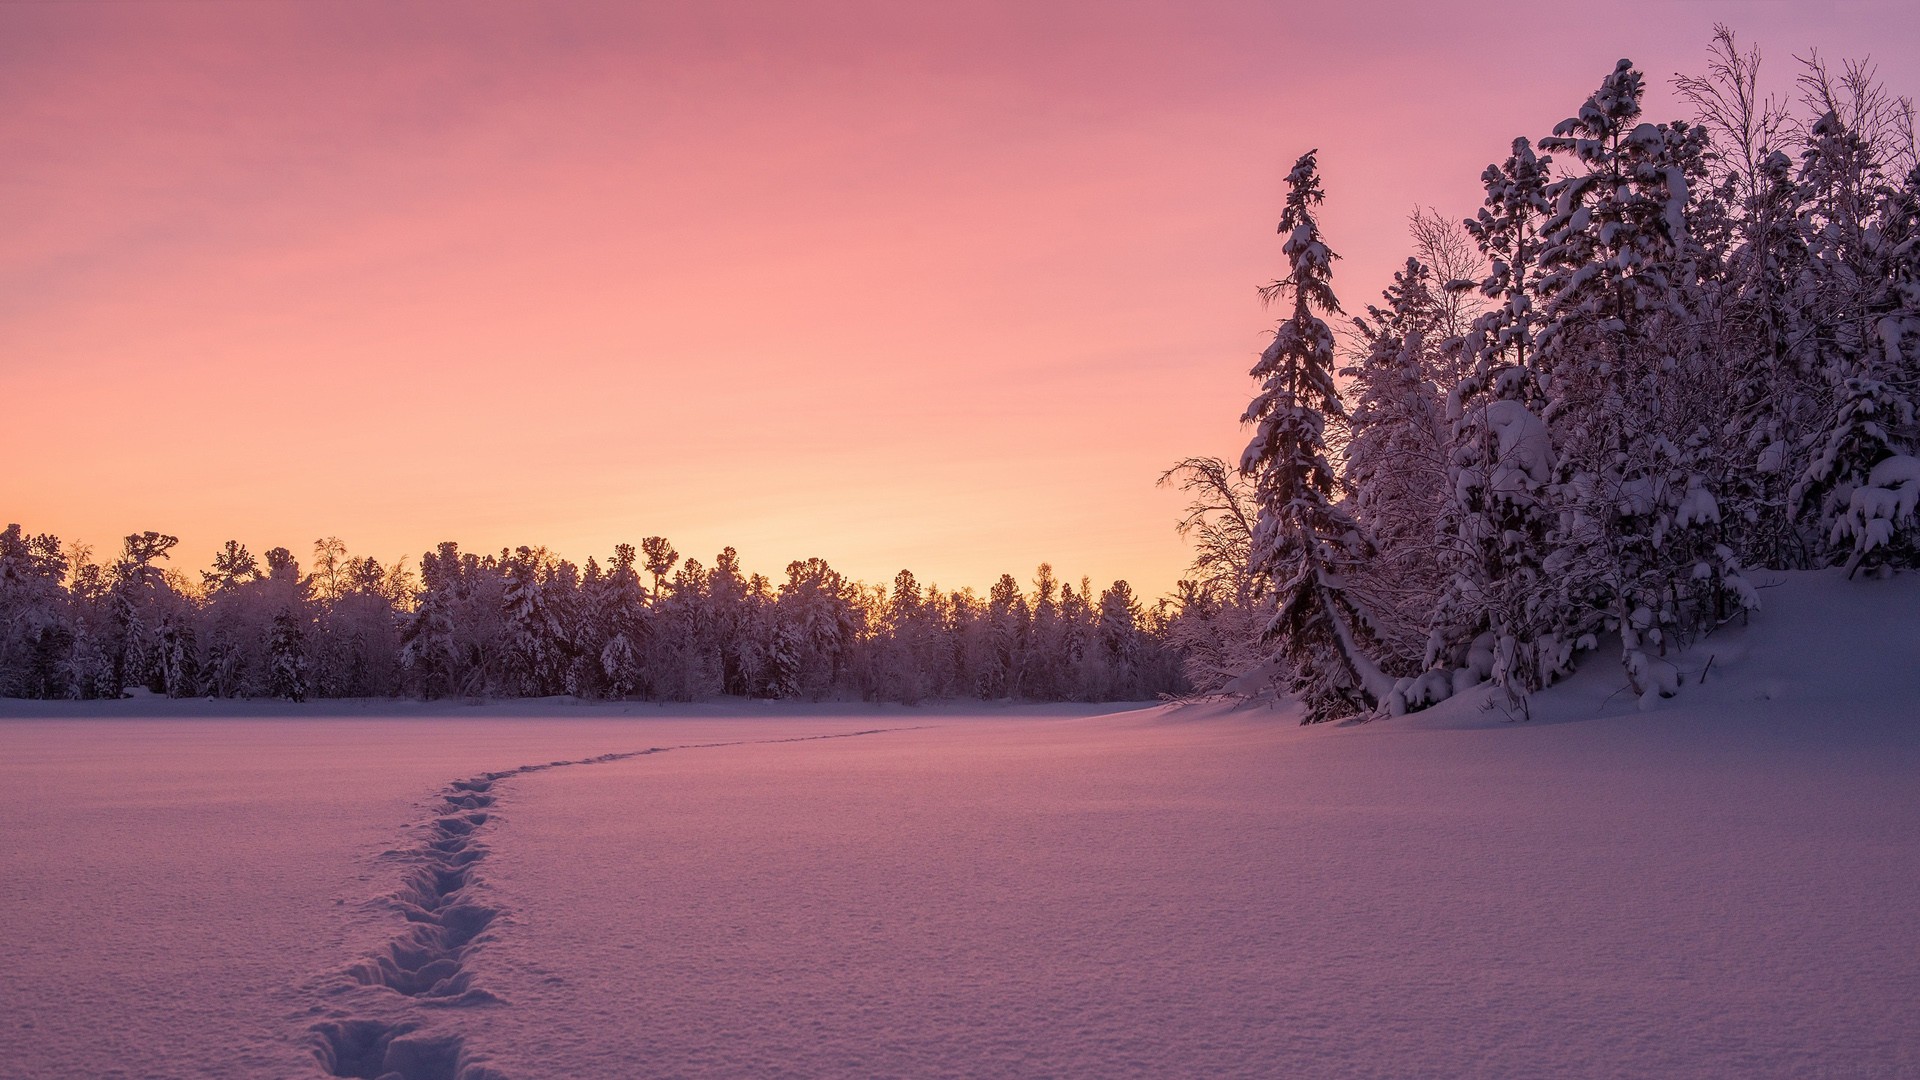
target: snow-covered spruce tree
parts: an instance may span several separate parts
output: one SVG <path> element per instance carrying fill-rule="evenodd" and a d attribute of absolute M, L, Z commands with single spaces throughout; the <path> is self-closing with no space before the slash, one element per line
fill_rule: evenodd
<path fill-rule="evenodd" d="M 1316 150 L 1297 160 L 1288 177 L 1289 191 L 1279 228 L 1290 273 L 1261 291 L 1268 301 L 1291 295 L 1294 309 L 1250 373 L 1262 386 L 1242 417 L 1257 429 L 1241 460 L 1241 470 L 1254 478 L 1259 514 L 1252 542 L 1252 565 L 1272 579 L 1277 612 L 1265 632 L 1285 664 L 1289 687 L 1305 707 L 1304 723 L 1332 720 L 1375 708 L 1389 697 L 1393 683 L 1373 662 L 1373 622 L 1346 586 L 1346 576 L 1371 553 L 1353 520 L 1333 501 L 1334 475 L 1324 447 L 1327 419 L 1344 413 L 1333 382 L 1334 338 L 1320 314 L 1341 313 L 1330 285 L 1332 252 L 1321 239 L 1312 211 L 1324 198 L 1316 172 Z"/>
<path fill-rule="evenodd" d="M 876 643 L 872 696 L 874 700 L 917 704 L 927 696 L 927 677 L 922 665 L 925 636 L 927 632 L 923 589 L 911 571 L 903 569 L 896 574 L 881 613 L 880 635 Z"/>
<path fill-rule="evenodd" d="M 1760 165 L 1765 179 L 1739 221 L 1739 243 L 1728 256 L 1727 318 L 1721 342 L 1734 365 L 1730 403 L 1734 407 L 1733 432 L 1739 441 L 1741 468 L 1722 502 L 1731 520 L 1741 521 L 1741 554 L 1749 561 L 1774 567 L 1806 567 L 1814 557 L 1813 536 L 1802 527 L 1796 489 L 1808 472 L 1822 430 L 1832 416 L 1834 387 L 1819 352 L 1805 289 L 1813 276 L 1801 194 L 1786 154 L 1774 152 Z"/>
<path fill-rule="evenodd" d="M 744 696 L 753 693 L 758 681 L 759 662 L 762 651 L 757 645 L 754 630 L 758 618 L 756 609 L 762 599 L 763 581 L 757 574 L 751 581 L 742 572 L 737 553 L 733 547 L 726 547 L 717 556 L 707 584 L 708 607 L 720 661 L 721 693 Z"/>
<path fill-rule="evenodd" d="M 1728 412 L 1720 428 L 1725 466 L 1717 497 L 1725 519 L 1737 523 L 1735 548 L 1744 563 L 1796 568 L 1809 562 L 1808 538 L 1798 527 L 1788 491 L 1807 468 L 1812 434 L 1831 415 L 1831 389 L 1818 360 L 1802 290 L 1809 281 L 1810 264 L 1801 190 L 1786 152 L 1790 117 L 1784 103 L 1761 94 L 1759 49 L 1741 50 L 1730 28 L 1716 25 L 1706 75 L 1675 77 L 1674 85 L 1712 136 L 1715 151 L 1708 155 L 1711 188 L 1731 216 L 1721 277 L 1700 282 L 1713 297 L 1700 308 L 1709 321 L 1706 346 L 1718 354 L 1727 390 L 1720 404 Z M 1696 213 L 1691 224 L 1698 235 L 1701 224 Z"/>
<path fill-rule="evenodd" d="M 1847 403 L 1852 405 L 1872 387 L 1877 397 L 1874 425 L 1863 416 L 1856 423 L 1855 453 L 1878 433 L 1887 452 L 1871 463 L 1864 480 L 1850 492 L 1846 511 L 1835 520 L 1829 541 L 1847 547 L 1846 566 L 1849 576 L 1862 567 L 1920 566 L 1920 430 L 1916 430 L 1912 404 L 1920 394 L 1920 164 L 1910 169 L 1904 184 L 1885 193 L 1873 239 L 1884 283 L 1873 312 L 1879 347 L 1875 371 L 1883 380 L 1849 379 Z M 1855 410 L 1863 413 L 1865 401 L 1861 399 Z"/>
<path fill-rule="evenodd" d="M 551 643 L 554 654 L 546 674 L 546 686 L 549 693 L 571 693 L 572 677 L 593 658 L 582 652 L 582 642 L 588 634 L 591 610 L 584 588 L 581 569 L 569 560 L 552 557 L 542 577 L 543 593 L 550 619 Z"/>
<path fill-rule="evenodd" d="M 1806 282 L 1792 300 L 1806 313 L 1811 351 L 1829 385 L 1832 404 L 1813 438 L 1814 452 L 1790 494 L 1824 562 L 1838 558 L 1845 549 L 1832 542 L 1836 521 L 1845 513 L 1852 490 L 1864 483 L 1873 463 L 1892 452 L 1893 428 L 1911 417 L 1911 403 L 1877 376 L 1874 334 L 1867 311 L 1878 276 L 1870 246 L 1870 193 L 1879 178 L 1878 158 L 1869 140 L 1830 109 L 1808 128 L 1797 187 L 1805 209 L 1809 269 Z"/>
<path fill-rule="evenodd" d="M 1140 694 L 1139 668 L 1144 648 L 1140 627 L 1142 612 L 1129 583 L 1119 579 L 1100 595 L 1097 630 L 1100 654 L 1105 669 L 1099 700 L 1135 700 Z"/>
<path fill-rule="evenodd" d="M 266 571 L 254 598 L 264 616 L 265 639 L 258 688 L 267 695 L 285 698 L 303 700 L 314 693 L 312 648 L 316 605 L 310 576 L 304 574 L 296 556 L 286 547 L 274 547 L 264 552 Z"/>
<path fill-rule="evenodd" d="M 781 585 L 775 612 L 776 624 L 772 656 L 779 696 L 823 699 L 831 693 L 840 677 L 857 629 L 848 596 L 851 587 L 844 577 L 818 557 L 789 563 L 786 582 Z"/>
<path fill-rule="evenodd" d="M 590 556 L 581 570 L 576 593 L 565 621 L 567 627 L 569 660 L 564 679 L 565 693 L 576 697 L 594 699 L 606 696 L 607 687 L 599 656 L 607 643 L 607 629 L 601 620 L 601 597 L 606 587 L 606 574 L 595 557 Z"/>
<path fill-rule="evenodd" d="M 75 640 L 70 598 L 63 587 L 70 561 L 54 535 L 26 535 L 18 524 L 10 524 L 0 535 L 0 696 L 55 698 L 77 696 L 65 675 Z"/>
<path fill-rule="evenodd" d="M 1350 577 L 1349 585 L 1374 614 L 1382 664 L 1405 670 L 1419 669 L 1426 650 L 1430 617 L 1446 584 L 1446 567 L 1437 543 L 1436 528 L 1447 496 L 1449 437 L 1442 397 L 1433 377 L 1442 367 L 1444 301 L 1427 266 L 1411 257 L 1383 295 L 1385 306 L 1369 306 L 1367 316 L 1353 320 L 1360 351 L 1342 371 L 1354 404 L 1344 423 L 1347 435 L 1340 480 L 1352 516 L 1377 552 Z"/>
<path fill-rule="evenodd" d="M 71 552 L 68 585 L 74 636 L 70 652 L 61 672 L 62 682 L 72 697 L 87 699 L 119 696 L 121 688 L 115 681 L 111 644 L 110 596 L 114 583 L 110 568 L 91 559 L 91 551 L 84 545 L 75 545 Z"/>
<path fill-rule="evenodd" d="M 179 543 L 176 537 L 149 531 L 125 537 L 121 556 L 112 567 L 112 586 L 108 597 L 107 650 L 112 672 L 111 696 L 119 697 L 128 686 L 158 684 L 160 677 L 160 653 L 157 630 L 176 594 L 157 560 L 170 558 L 170 550 Z"/>
<path fill-rule="evenodd" d="M 1490 678 L 1515 702 L 1567 671 L 1572 654 L 1545 569 L 1553 511 L 1546 498 L 1555 463 L 1551 441 L 1537 411 L 1546 403 L 1536 372 L 1535 337 L 1539 323 L 1535 299 L 1543 243 L 1538 228 L 1551 208 L 1546 195 L 1552 157 L 1537 156 L 1526 138 L 1518 138 L 1507 161 L 1484 170 L 1485 204 L 1464 226 L 1487 261 L 1487 274 L 1476 287 L 1490 305 L 1474 322 L 1458 348 L 1471 361 L 1466 376 L 1450 389 L 1445 409 L 1449 425 L 1448 498 L 1440 516 L 1440 552 L 1449 580 L 1432 615 L 1425 665 L 1429 672 L 1450 671 L 1446 684 L 1427 676 L 1406 703 L 1414 708 Z"/>
<path fill-rule="evenodd" d="M 201 673 L 203 689 L 216 697 L 227 698 L 266 691 L 265 642 L 272 613 L 264 599 L 265 585 L 258 560 L 246 546 L 230 539 L 214 556 L 212 570 L 201 571 L 201 643 L 205 651 Z"/>
<path fill-rule="evenodd" d="M 1087 677 L 1090 661 L 1093 619 L 1091 604 L 1093 599 L 1089 579 L 1082 577 L 1078 591 L 1070 582 L 1061 582 L 1057 650 L 1061 673 L 1059 685 L 1062 697 L 1067 700 L 1084 700 L 1092 683 Z"/>
<path fill-rule="evenodd" d="M 682 563 L 665 594 L 655 606 L 656 636 L 666 647 L 656 651 L 665 665 L 655 674 L 659 695 L 669 700 L 692 701 L 720 692 L 723 678 L 721 652 L 710 610 L 709 573 L 697 559 L 689 558 Z"/>
<path fill-rule="evenodd" d="M 609 694 L 615 698 L 631 697 L 645 688 L 644 655 L 651 636 L 646 589 L 641 583 L 636 568 L 637 554 L 632 544 L 617 545 L 603 582 L 595 597 L 595 624 L 600 629 L 601 643 L 597 658 Z"/>
<path fill-rule="evenodd" d="M 1816 449 L 1792 496 L 1825 562 L 1846 562 L 1851 573 L 1865 562 L 1911 563 L 1914 471 L 1907 463 L 1920 445 L 1915 406 L 1920 393 L 1920 309 L 1915 292 L 1916 204 L 1920 202 L 1920 170 L 1914 166 L 1911 101 L 1888 97 L 1865 66 L 1851 65 L 1835 77 L 1814 56 L 1801 79 L 1806 105 L 1825 112 L 1808 128 L 1798 183 L 1806 203 L 1811 282 L 1803 293 L 1818 352 L 1833 390 L 1834 407 L 1814 440 Z"/>
<path fill-rule="evenodd" d="M 1878 213 L 1876 236 L 1881 280 L 1874 311 L 1876 335 L 1882 351 L 1880 372 L 1910 402 L 1920 405 L 1920 161 L 1910 166 L 1899 184 L 1886 187 Z M 1915 431 L 1908 444 L 1920 443 L 1920 431 Z"/>
<path fill-rule="evenodd" d="M 503 551 L 501 561 L 504 583 L 501 595 L 501 613 L 504 623 L 503 677 L 509 693 L 526 696 L 541 696 L 561 691 L 568 662 L 565 630 L 548 593 L 559 566 L 545 548 L 520 547 L 509 553 Z"/>
<path fill-rule="evenodd" d="M 1713 426 L 1701 423 L 1700 390 L 1714 391 L 1717 369 L 1703 358 L 1687 299 L 1703 256 L 1687 227 L 1696 181 L 1704 180 L 1705 132 L 1684 123 L 1639 123 L 1642 76 L 1624 59 L 1573 117 L 1561 123 L 1539 147 L 1567 153 L 1581 168 L 1548 186 L 1553 212 L 1542 228 L 1541 329 L 1537 339 L 1538 378 L 1547 400 L 1544 415 L 1559 460 L 1554 502 L 1560 513 L 1546 570 L 1556 589 L 1557 620 L 1584 641 L 1607 628 L 1621 633 L 1623 665 L 1636 692 L 1673 692 L 1673 667 L 1659 658 L 1672 634 L 1684 634 L 1758 603 L 1723 535 L 1712 479 Z"/>
<path fill-rule="evenodd" d="M 920 612 L 923 632 L 920 670 L 925 674 L 928 695 L 935 697 L 958 697 L 955 666 L 956 656 L 950 631 L 953 621 L 952 596 L 936 583 L 929 583 L 923 588 Z"/>
<path fill-rule="evenodd" d="M 461 688 L 454 618 L 459 606 L 461 562 L 457 544 L 446 542 L 421 557 L 422 588 L 401 635 L 401 664 L 422 697 L 432 699 L 457 693 Z"/>
<path fill-rule="evenodd" d="M 160 676 L 167 696 L 173 698 L 195 697 L 199 692 L 200 663 L 193 623 L 190 617 L 170 615 L 162 620 L 158 638 Z"/>
<path fill-rule="evenodd" d="M 1825 489 L 1837 510 L 1825 538 L 1835 560 L 1842 560 L 1850 576 L 1861 568 L 1920 566 L 1920 433 L 1914 401 L 1920 394 L 1920 166 L 1915 166 L 1898 187 L 1883 185 L 1874 223 L 1862 239 L 1862 262 L 1872 284 L 1861 288 L 1862 315 L 1874 332 L 1841 388 L 1835 420 L 1807 474 L 1812 490 Z"/>
<path fill-rule="evenodd" d="M 295 702 L 305 701 L 309 688 L 305 637 L 301 618 L 290 608 L 284 608 L 273 617 L 268 644 L 269 672 L 267 689 L 270 695 Z"/>
<path fill-rule="evenodd" d="M 990 589 L 985 615 L 989 651 L 981 694 L 990 699 L 1010 699 L 1016 694 L 1025 676 L 1030 641 L 1031 615 L 1029 607 L 1016 579 L 1004 573 Z"/>
<path fill-rule="evenodd" d="M 1022 695 L 1029 700 L 1049 701 L 1059 699 L 1064 665 L 1062 661 L 1063 639 L 1058 595 L 1060 586 L 1050 564 L 1042 563 L 1036 569 L 1033 594 L 1029 657 L 1022 688 Z"/>

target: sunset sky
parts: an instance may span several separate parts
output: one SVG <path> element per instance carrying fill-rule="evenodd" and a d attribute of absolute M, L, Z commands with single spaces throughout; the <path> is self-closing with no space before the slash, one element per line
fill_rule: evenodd
<path fill-rule="evenodd" d="M 176 565 L 203 567 L 222 540 L 306 550 L 327 534 L 385 561 L 451 538 L 474 550 L 542 543 L 578 561 L 654 533 L 704 562 L 731 543 L 751 571 L 814 555 L 871 582 L 910 566 L 923 581 L 978 586 L 1049 560 L 1066 577 L 1128 578 L 1148 596 L 1169 590 L 1188 558 L 1172 527 L 1183 499 L 1153 479 L 1183 455 L 1238 456 L 1249 369 L 1275 320 L 1254 289 L 1279 274 L 1281 178 L 1298 153 L 1320 148 L 1336 290 L 1351 311 L 1374 299 L 1406 252 L 1404 217 L 1417 204 L 1470 214 L 1483 166 L 1571 113 L 1621 56 L 1635 59 L 1652 84 L 1649 119 L 1679 116 L 1667 79 L 1702 70 L 1712 24 L 1725 21 L 1764 50 L 1776 90 L 1788 90 L 1796 53 L 1874 57 L 1893 91 L 1920 92 L 1920 20 L 1909 3 L 1309 4 L 1282 3 L 666 4 L 564 0 L 0 0 L 0 519 L 113 550 L 124 533 L 151 528 L 181 536 Z"/>

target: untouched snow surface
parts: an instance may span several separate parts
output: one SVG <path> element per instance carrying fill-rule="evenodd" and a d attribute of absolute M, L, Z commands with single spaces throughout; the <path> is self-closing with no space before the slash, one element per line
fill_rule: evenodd
<path fill-rule="evenodd" d="M 1680 659 L 1683 694 L 1643 710 L 1602 656 L 1514 724 L 1470 694 L 1414 718 L 1308 730 L 1271 710 L 1172 706 L 1101 716 L 871 709 L 612 711 L 542 704 L 483 710 L 393 708 L 400 716 L 140 718 L 19 717 L 0 725 L 0 1076 L 252 1076 L 445 1078 L 783 1075 L 1040 1076 L 1920 1076 L 1920 580 L 1854 582 L 1807 574 L 1762 591 L 1766 610 L 1750 629 L 1726 628 Z"/>

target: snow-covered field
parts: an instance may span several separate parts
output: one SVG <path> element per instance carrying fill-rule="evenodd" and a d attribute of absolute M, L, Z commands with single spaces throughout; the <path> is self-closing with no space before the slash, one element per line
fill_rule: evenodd
<path fill-rule="evenodd" d="M 130 703 L 0 708 L 0 1076 L 508 1078 L 662 1076 L 1920 1076 L 1920 581 L 1855 582 L 1803 575 L 1765 592 L 1763 619 L 1713 636 L 1682 660 L 1683 695 L 1642 710 L 1604 659 L 1536 702 L 1532 721 L 1514 724 L 1470 694 L 1423 715 L 1357 727 L 1299 729 L 1284 712 L 1209 706 L 1119 712 L 817 709 L 352 706 L 204 717 L 207 704 Z"/>

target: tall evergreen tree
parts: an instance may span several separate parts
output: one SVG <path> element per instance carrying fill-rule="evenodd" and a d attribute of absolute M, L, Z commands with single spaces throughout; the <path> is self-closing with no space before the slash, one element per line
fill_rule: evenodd
<path fill-rule="evenodd" d="M 1547 187 L 1554 211 L 1543 226 L 1542 328 L 1537 340 L 1539 372 L 1558 463 L 1556 553 L 1547 561 L 1558 627 L 1575 645 L 1592 639 L 1604 628 L 1621 634 L 1623 668 L 1636 692 L 1670 690 L 1672 666 L 1659 658 L 1672 637 L 1758 604 L 1723 533 L 1714 481 L 1719 459 L 1712 409 L 1727 398 L 1717 379 L 1724 371 L 1699 344 L 1700 314 L 1690 305 L 1705 255 L 1688 227 L 1705 174 L 1706 132 L 1691 125 L 1641 123 L 1642 76 L 1623 59 L 1575 116 L 1562 122 L 1540 148 L 1565 152 L 1581 167 Z"/>
<path fill-rule="evenodd" d="M 645 688 L 646 682 L 641 659 L 651 638 L 645 592 L 636 570 L 636 552 L 631 544 L 619 544 L 616 549 L 597 599 L 597 623 L 602 629 L 604 640 L 598 657 L 610 694 L 617 698 L 629 697 Z"/>
<path fill-rule="evenodd" d="M 70 562 L 58 539 L 50 535 L 26 535 L 18 524 L 10 524 L 0 535 L 0 695 L 45 698 L 79 696 L 65 673 L 71 660 L 75 629 L 69 596 L 64 587 Z"/>
<path fill-rule="evenodd" d="M 1252 542 L 1254 567 L 1273 579 L 1277 613 L 1265 632 L 1284 658 L 1291 687 L 1306 707 L 1305 722 L 1331 720 L 1373 708 L 1390 694 L 1393 680 L 1380 673 L 1371 654 L 1374 632 L 1371 619 L 1347 587 L 1347 576 L 1371 551 L 1350 516 L 1334 502 L 1334 474 L 1327 457 L 1325 434 L 1328 418 L 1345 416 L 1333 381 L 1334 337 L 1321 315 L 1341 313 L 1330 284 L 1333 253 L 1321 239 L 1313 211 L 1324 199 L 1316 170 L 1316 150 L 1297 160 L 1287 179 L 1289 191 L 1279 228 L 1290 273 L 1262 290 L 1268 301 L 1291 296 L 1294 309 L 1250 373 L 1262 386 L 1242 417 L 1257 429 L 1241 460 L 1241 470 L 1254 477 L 1260 514 Z"/>
<path fill-rule="evenodd" d="M 446 542 L 421 557 L 422 589 L 401 637 L 401 660 L 423 697 L 430 699 L 449 695 L 461 691 L 455 619 L 460 605 L 461 559 L 457 544 Z"/>
<path fill-rule="evenodd" d="M 302 621 L 291 608 L 284 608 L 273 617 L 268 645 L 269 663 L 268 691 L 272 696 L 302 703 L 307 698 L 309 664 Z"/>
<path fill-rule="evenodd" d="M 1442 299 L 1428 267 L 1411 257 L 1382 296 L 1387 306 L 1370 306 L 1366 317 L 1353 320 L 1360 347 L 1352 363 L 1342 369 L 1355 403 L 1344 425 L 1348 433 L 1340 476 L 1352 516 L 1378 554 L 1360 566 L 1349 585 L 1375 615 L 1383 654 L 1400 668 L 1418 667 L 1427 645 L 1428 618 L 1445 586 L 1446 567 L 1434 528 L 1448 494 L 1449 431 L 1435 374 L 1442 370 Z"/>

